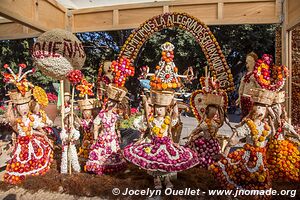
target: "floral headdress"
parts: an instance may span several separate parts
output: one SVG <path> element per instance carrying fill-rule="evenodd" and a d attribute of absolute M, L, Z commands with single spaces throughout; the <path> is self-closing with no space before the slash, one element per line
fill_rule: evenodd
<path fill-rule="evenodd" d="M 181 87 L 180 79 L 178 76 L 178 69 L 173 61 L 174 57 L 174 45 L 169 42 L 167 42 L 162 45 L 161 44 L 162 54 L 161 60 L 159 63 L 156 67 L 155 75 L 151 77 L 151 80 L 150 85 L 152 89 L 157 90 L 173 90 L 178 88 Z"/>
<path fill-rule="evenodd" d="M 123 57 L 118 60 L 119 61 L 113 61 L 111 65 L 111 68 L 113 72 L 114 78 L 113 83 L 120 87 L 124 87 L 126 80 L 129 76 L 133 76 L 135 71 L 134 68 L 131 63 L 129 59 L 125 57 Z"/>
<path fill-rule="evenodd" d="M 274 65 L 272 56 L 267 54 L 264 54 L 261 59 L 257 59 L 253 73 L 255 78 L 257 82 L 261 87 L 263 89 L 274 91 L 280 91 L 283 87 L 285 83 L 285 81 L 288 76 L 288 68 L 285 66 L 278 66 Z"/>
<path fill-rule="evenodd" d="M 197 90 L 192 93 L 190 101 L 191 107 L 193 112 L 195 116 L 199 122 L 200 123 L 204 120 L 205 112 L 206 114 L 206 109 L 208 105 L 214 105 L 222 107 L 227 110 L 228 102 L 228 98 L 227 94 L 224 90 L 220 89 L 220 85 L 218 80 L 214 81 L 212 78 L 208 77 L 202 77 L 201 76 L 200 81 L 202 88 L 202 90 Z"/>
<path fill-rule="evenodd" d="M 25 69 L 27 67 L 26 64 L 19 64 L 19 71 L 16 75 L 14 72 L 9 66 L 8 64 L 5 64 L 4 67 L 6 69 L 11 73 L 3 73 L 4 78 L 4 82 L 9 83 L 15 85 L 18 90 L 18 92 L 20 92 L 23 97 L 27 91 L 28 92 L 30 89 L 30 88 L 34 87 L 34 85 L 26 79 L 27 75 L 30 73 L 36 72 L 34 68 L 30 70 L 29 70 L 22 74 L 24 68 Z"/>

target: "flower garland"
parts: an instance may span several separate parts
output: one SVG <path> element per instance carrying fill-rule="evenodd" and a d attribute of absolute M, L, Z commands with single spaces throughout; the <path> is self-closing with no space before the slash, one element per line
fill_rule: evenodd
<path fill-rule="evenodd" d="M 89 83 L 84 77 L 81 81 L 81 84 L 76 86 L 76 88 L 79 92 L 80 90 L 80 92 L 79 96 L 83 98 L 84 97 L 87 95 L 89 96 L 93 96 L 94 94 L 92 88 L 93 88 L 93 84 Z"/>
<path fill-rule="evenodd" d="M 246 124 L 247 124 L 250 129 L 253 142 L 253 143 L 256 147 L 260 147 L 262 142 L 264 142 L 269 134 L 271 129 L 269 125 L 266 122 L 264 125 L 264 130 L 263 130 L 261 135 L 259 137 L 259 131 L 256 126 L 252 119 L 246 118 L 248 119 L 245 119 Z"/>
<path fill-rule="evenodd" d="M 170 124 L 171 123 L 171 119 L 170 116 L 165 116 L 164 120 L 161 126 L 160 127 L 156 125 L 152 128 L 152 131 L 157 137 L 162 138 L 163 136 L 163 134 L 166 130 Z M 154 121 L 154 117 L 152 117 L 154 116 L 150 117 L 149 122 L 153 122 Z"/>
<path fill-rule="evenodd" d="M 49 103 L 47 94 L 46 94 L 45 90 L 38 86 L 35 86 L 33 90 L 33 96 L 36 101 L 42 106 L 46 107 L 48 104 Z"/>
<path fill-rule="evenodd" d="M 258 83 L 263 89 L 267 89 L 273 91 L 279 91 L 284 86 L 285 80 L 288 75 L 288 68 L 285 66 L 277 66 L 273 64 L 273 61 L 272 56 L 265 54 L 264 53 L 263 57 L 256 62 L 253 73 L 255 78 Z"/>
<path fill-rule="evenodd" d="M 30 112 L 28 115 L 28 117 L 30 121 L 27 127 L 22 120 L 22 118 L 18 118 L 16 121 L 17 123 L 25 134 L 27 135 L 25 136 L 31 136 L 32 134 L 32 129 L 34 122 L 35 119 L 34 118 Z"/>
<path fill-rule="evenodd" d="M 119 86 L 124 86 L 127 78 L 129 77 L 127 76 L 133 76 L 135 71 L 135 70 L 131 63 L 129 59 L 125 57 L 121 57 L 118 61 L 113 61 L 111 65 L 111 68 L 113 72 L 114 78 L 114 83 Z"/>

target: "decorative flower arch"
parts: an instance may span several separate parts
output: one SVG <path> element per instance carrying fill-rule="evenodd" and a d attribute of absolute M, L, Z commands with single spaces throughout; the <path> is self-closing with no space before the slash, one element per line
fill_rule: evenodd
<path fill-rule="evenodd" d="M 202 22 L 196 18 L 185 13 L 178 13 L 174 12 L 172 13 L 167 13 L 156 16 L 146 21 L 142 24 L 136 29 L 132 31 L 132 32 L 121 49 L 119 56 L 119 58 L 123 57 L 127 57 L 133 63 L 141 48 L 145 41 L 149 39 L 152 34 L 166 28 L 173 27 L 177 27 L 181 29 L 185 30 L 192 34 L 195 39 L 202 49 L 208 62 L 210 69 L 213 73 L 213 76 L 219 80 L 221 88 L 228 91 L 232 91 L 234 89 L 233 76 L 220 47 L 216 39 L 208 27 Z"/>

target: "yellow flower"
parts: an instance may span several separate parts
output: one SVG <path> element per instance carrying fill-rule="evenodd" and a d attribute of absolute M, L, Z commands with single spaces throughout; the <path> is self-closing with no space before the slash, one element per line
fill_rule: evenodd
<path fill-rule="evenodd" d="M 170 119 L 166 117 L 164 121 L 165 124 L 168 125 L 170 124 Z"/>
<path fill-rule="evenodd" d="M 262 142 L 266 139 L 262 136 L 260 136 L 258 140 L 260 141 L 258 142 Z"/>
<path fill-rule="evenodd" d="M 155 119 L 154 118 L 152 115 L 149 119 L 149 122 L 151 122 Z"/>
<path fill-rule="evenodd" d="M 270 133 L 266 130 L 263 130 L 262 133 L 263 136 L 266 136 Z"/>
<path fill-rule="evenodd" d="M 151 152 L 151 148 L 150 147 L 146 147 L 145 149 L 144 147 L 144 151 L 148 154 Z"/>
<path fill-rule="evenodd" d="M 166 129 L 167 126 L 164 122 L 161 126 L 162 129 Z"/>
<path fill-rule="evenodd" d="M 160 128 L 156 126 L 152 128 L 152 130 L 156 135 L 160 132 Z"/>
<path fill-rule="evenodd" d="M 265 181 L 265 177 L 262 175 L 261 174 L 258 178 L 259 183 L 260 182 L 264 182 Z"/>

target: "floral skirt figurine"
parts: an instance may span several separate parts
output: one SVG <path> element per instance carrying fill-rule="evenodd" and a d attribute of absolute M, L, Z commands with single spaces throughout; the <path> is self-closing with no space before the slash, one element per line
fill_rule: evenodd
<path fill-rule="evenodd" d="M 268 169 L 266 166 L 266 149 L 262 147 L 255 147 L 249 144 L 245 144 L 243 148 L 235 151 L 231 153 L 226 157 L 221 158 L 221 160 L 214 164 L 210 166 L 210 170 L 212 171 L 216 178 L 223 188 L 230 189 L 234 189 L 241 188 L 239 189 L 260 190 L 265 190 L 271 188 L 271 183 Z"/>
<path fill-rule="evenodd" d="M 217 161 L 216 156 L 220 153 L 221 149 L 218 139 L 212 138 L 206 138 L 202 136 L 201 136 L 186 146 L 197 152 L 199 160 L 199 166 L 202 168 L 208 169 L 209 166 Z"/>
<path fill-rule="evenodd" d="M 267 165 L 270 172 L 270 177 L 273 179 L 281 179 L 283 180 L 299 182 L 300 180 L 300 154 L 297 145 L 296 145 L 292 142 L 288 140 L 279 140 L 273 139 L 268 142 L 267 149 L 268 149 L 267 154 L 267 161 L 268 165 Z"/>
<path fill-rule="evenodd" d="M 145 170 L 156 172 L 166 172 L 164 173 L 177 172 L 182 171 L 193 167 L 198 164 L 198 159 L 197 154 L 188 148 L 180 146 L 172 142 L 169 137 L 162 137 L 162 138 L 154 136 L 152 140 L 139 143 L 131 144 L 124 149 L 124 157 L 131 162 Z"/>
<path fill-rule="evenodd" d="M 53 152 L 48 142 L 42 137 L 36 137 L 35 135 L 27 136 L 21 136 L 19 135 L 17 139 L 16 145 L 14 149 L 12 158 L 8 163 L 6 167 L 6 172 L 4 175 L 4 181 L 13 184 L 17 184 L 24 180 L 25 176 L 32 175 L 41 175 L 46 173 L 50 168 L 51 163 L 53 159 Z"/>
<path fill-rule="evenodd" d="M 92 150 L 89 155 L 89 159 L 87 162 L 86 167 L 86 171 L 89 171 L 99 175 L 106 174 L 107 174 L 120 171 L 126 168 L 126 162 L 122 156 L 121 150 L 117 151 L 114 150 L 109 147 L 106 147 L 105 143 L 107 143 L 101 138 L 99 138 L 97 142 L 93 145 L 91 146 Z"/>
<path fill-rule="evenodd" d="M 91 151 L 89 155 L 89 158 L 86 164 L 85 169 L 87 171 L 92 172 L 99 175 L 111 173 L 123 170 L 126 166 L 126 162 L 123 157 L 121 151 L 119 143 L 119 138 L 115 129 L 117 119 L 117 115 L 115 112 L 102 110 L 99 114 L 94 121 L 94 125 L 97 126 L 101 125 L 102 127 L 96 143 L 91 146 Z"/>

